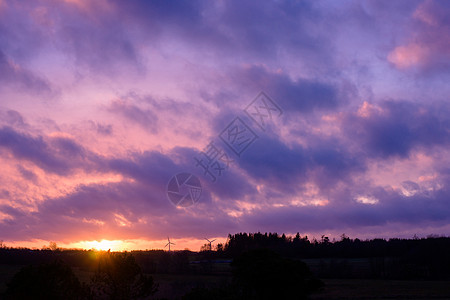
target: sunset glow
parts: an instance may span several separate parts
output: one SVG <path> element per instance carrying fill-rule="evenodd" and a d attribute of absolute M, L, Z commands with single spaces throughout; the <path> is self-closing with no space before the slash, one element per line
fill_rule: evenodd
<path fill-rule="evenodd" d="M 41 248 L 53 241 L 62 247 L 118 251 L 138 249 L 164 249 L 169 239 L 174 243 L 170 250 L 199 250 L 207 239 L 217 238 L 213 247 L 226 242 L 229 234 L 254 231 L 337 237 L 344 233 L 362 238 L 391 237 L 450 233 L 450 21 L 450 1 L 188 1 L 172 4 L 166 1 L 68 0 L 13 1 L 0 0 L 0 239 L 7 245 Z"/>
<path fill-rule="evenodd" d="M 115 240 L 115 241 L 102 240 L 100 241 L 93 241 L 83 242 L 79 243 L 81 248 L 87 249 L 91 249 L 107 251 L 107 250 L 116 251 L 121 251 L 126 250 L 124 246 L 122 241 Z"/>

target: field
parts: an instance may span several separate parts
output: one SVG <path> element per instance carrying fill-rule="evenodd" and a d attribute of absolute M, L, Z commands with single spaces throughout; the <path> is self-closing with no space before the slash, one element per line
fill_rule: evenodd
<path fill-rule="evenodd" d="M 0 294 L 4 292 L 6 289 L 6 283 L 23 267 L 20 265 L 0 265 Z"/>
<path fill-rule="evenodd" d="M 450 281 L 413 281 L 391 280 L 353 279 L 323 279 L 325 287 L 322 291 L 311 296 L 311 299 L 319 300 L 322 299 L 425 299 L 450 299 Z M 230 282 L 231 278 L 229 275 L 196 275 L 157 274 L 152 275 L 159 286 L 159 290 L 155 297 L 156 299 L 161 298 L 178 299 L 193 287 L 218 287 Z M 0 293 L 6 290 L 6 284 L 21 267 L 20 265 L 0 265 Z M 74 269 L 75 273 L 81 281 L 88 282 L 91 275 L 90 272 Z"/>
<path fill-rule="evenodd" d="M 318 300 L 327 299 L 352 299 L 356 300 L 363 299 L 400 299 L 404 300 L 409 299 L 450 299 L 450 281 L 410 281 L 388 280 L 369 280 L 347 279 L 324 279 L 325 285 L 324 290 L 317 294 L 311 295 L 310 299 Z M 188 276 L 166 275 L 158 275 L 154 277 L 160 284 L 160 291 L 154 296 L 163 298 L 164 297 L 172 299 L 179 297 L 192 288 L 198 285 L 203 286 L 218 286 L 227 281 L 227 278 L 212 276 Z"/>
<path fill-rule="evenodd" d="M 319 300 L 320 299 L 404 299 L 450 299 L 450 281 L 410 281 L 388 280 L 369 280 L 347 279 L 324 279 L 325 287 L 323 291 L 317 294 L 311 296 L 311 299 Z"/>

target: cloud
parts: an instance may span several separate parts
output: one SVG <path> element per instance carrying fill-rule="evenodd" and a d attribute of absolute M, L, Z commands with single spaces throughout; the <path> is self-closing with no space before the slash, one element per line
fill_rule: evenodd
<path fill-rule="evenodd" d="M 34 74 L 33 72 L 22 67 L 16 63 L 3 52 L 0 47 L 0 74 L 1 72 L 0 81 L 4 84 L 11 84 L 14 86 L 18 86 L 23 89 L 29 92 L 37 93 L 41 94 L 42 93 L 47 94 L 53 91 L 52 90 L 50 83 L 46 80 Z"/>
<path fill-rule="evenodd" d="M 419 193 L 412 197 L 407 197 L 392 191 L 385 190 L 378 188 L 378 192 L 374 192 L 376 196 L 380 200 L 379 204 L 370 205 L 358 203 L 347 200 L 336 205 L 300 207 L 288 206 L 284 207 L 256 210 L 250 215 L 245 218 L 246 226 L 253 228 L 271 228 L 281 232 L 289 232 L 294 230 L 324 232 L 338 228 L 344 229 L 356 228 L 362 233 L 374 226 L 384 226 L 388 228 L 392 226 L 410 226 L 414 224 L 428 224 L 433 223 L 443 225 L 449 223 L 448 188 L 435 192 L 431 199 Z M 431 200 L 434 205 L 429 205 Z"/>
<path fill-rule="evenodd" d="M 62 197 L 47 200 L 38 205 L 38 210 L 33 213 L 27 213 L 7 206 L 1 208 L 3 212 L 12 216 L 8 224 L 0 223 L 0 229 L 7 228 L 14 230 L 3 238 L 15 238 L 19 236 L 24 239 L 41 238 L 50 238 L 63 240 L 68 236 L 72 239 L 128 239 L 132 237 L 139 238 L 162 238 L 168 235 L 175 236 L 196 236 L 207 234 L 212 227 L 222 231 L 221 234 L 226 234 L 225 228 L 232 228 L 232 221 L 224 217 L 224 213 L 210 205 L 206 208 L 203 202 L 193 207 L 185 209 L 177 209 L 170 203 L 165 194 L 165 185 L 156 183 L 152 185 L 129 181 L 124 181 L 118 183 L 86 185 L 80 186 L 73 192 Z"/>
<path fill-rule="evenodd" d="M 17 111 L 13 110 L 8 110 L 6 111 L 0 111 L 0 116 L 1 116 L 0 120 L 4 122 L 7 125 L 15 127 L 22 127 L 26 125 L 22 115 Z"/>
<path fill-rule="evenodd" d="M 17 169 L 18 169 L 23 178 L 29 180 L 33 182 L 36 182 L 38 178 L 36 174 L 32 171 L 27 169 L 20 165 L 17 165 Z"/>
<path fill-rule="evenodd" d="M 323 140 L 319 142 L 313 143 L 309 146 L 305 147 L 295 144 L 288 146 L 276 138 L 271 138 L 263 135 L 255 144 L 253 148 L 246 151 L 239 163 L 240 167 L 248 173 L 250 177 L 255 180 L 259 184 L 264 184 L 281 193 L 286 197 L 289 195 L 298 195 L 304 189 L 306 185 L 312 182 L 325 191 L 339 183 L 347 184 L 352 182 L 352 177 L 361 175 L 366 168 L 365 161 L 347 150 L 345 146 L 338 143 L 332 140 Z"/>
<path fill-rule="evenodd" d="M 388 60 L 400 69 L 405 70 L 417 68 L 426 74 L 435 73 L 441 74 L 448 73 L 450 61 L 449 48 L 450 50 L 450 39 L 447 37 L 450 30 L 450 23 L 447 16 L 450 12 L 450 5 L 442 1 L 422 1 L 416 8 L 411 17 L 414 22 L 410 32 L 408 41 L 401 45 L 396 46 L 388 55 Z"/>
<path fill-rule="evenodd" d="M 408 157 L 410 153 L 413 149 L 421 148 L 431 150 L 435 146 L 442 146 L 446 145 L 450 142 L 449 127 L 449 120 L 446 114 L 450 109 L 445 105 L 427 105 L 418 104 L 407 101 L 386 101 L 379 104 L 379 110 L 373 111 L 369 115 L 348 114 L 343 123 L 344 130 L 351 140 L 360 142 L 366 152 L 372 156 L 385 158 L 393 156 L 404 157 Z"/>
<path fill-rule="evenodd" d="M 343 101 L 339 93 L 339 89 L 335 84 L 323 82 L 316 80 L 304 78 L 299 78 L 294 80 L 282 72 L 273 72 L 261 66 L 254 65 L 236 71 L 236 74 L 230 74 L 231 79 L 233 77 L 236 84 L 244 89 L 248 89 L 248 87 L 253 87 L 257 91 L 259 89 L 266 92 L 278 102 L 281 107 L 288 112 L 294 112 L 309 113 L 316 109 L 335 109 L 341 104 L 340 101 Z"/>
<path fill-rule="evenodd" d="M 228 55 L 235 53 L 262 56 L 276 55 L 278 49 L 281 44 L 293 47 L 298 51 L 305 50 L 312 54 L 316 51 L 320 51 L 320 42 L 325 43 L 325 39 L 320 40 L 310 33 L 309 26 L 314 26 L 320 12 L 308 2 L 294 3 L 286 1 L 279 3 L 267 2 L 262 4 L 254 1 L 247 1 L 222 3 L 212 3 L 205 1 L 193 1 L 168 6 L 162 1 L 158 1 L 149 3 L 145 1 L 137 1 L 130 5 L 124 6 L 122 2 L 118 1 L 114 3 L 124 12 L 126 17 L 133 18 L 153 34 L 155 32 L 174 36 L 186 43 L 194 43 L 209 48 L 213 48 L 215 52 Z"/>
<path fill-rule="evenodd" d="M 46 139 L 42 136 L 35 136 L 17 131 L 11 127 L 5 126 L 0 128 L 0 147 L 10 155 L 18 160 L 23 160 L 31 162 L 40 168 L 47 172 L 53 173 L 64 176 L 69 174 L 78 168 L 88 168 L 91 162 L 96 161 L 101 161 L 95 155 L 85 150 L 84 147 L 69 138 L 60 136 L 52 137 Z"/>
<path fill-rule="evenodd" d="M 157 127 L 158 117 L 153 111 L 149 110 L 144 110 L 133 104 L 126 102 L 122 100 L 117 100 L 113 102 L 109 108 L 109 111 L 120 115 L 126 119 L 127 121 L 135 123 L 141 126 L 145 130 L 152 133 L 157 133 Z"/>
<path fill-rule="evenodd" d="M 108 136 L 112 135 L 113 131 L 113 125 L 111 124 L 106 124 L 98 123 L 94 121 L 90 120 L 89 123 L 94 130 L 99 134 L 101 135 Z"/>
<path fill-rule="evenodd" d="M 238 231 L 315 231 L 348 228 L 363 233 L 367 231 L 404 232 L 427 226 L 448 231 L 448 153 L 450 126 L 447 80 L 449 39 L 448 4 L 436 1 L 422 1 L 319 3 L 315 1 L 192 1 L 169 4 L 164 1 L 41 1 L 0 1 L 0 80 L 3 98 L 0 114 L 0 152 L 4 167 L 0 179 L 0 232 L 7 232 L 9 239 L 107 239 L 219 236 Z M 201 201 L 192 208 L 180 209 L 172 205 L 165 194 L 166 186 L 171 177 L 180 172 L 190 172 L 200 178 L 203 188 Z M 238 115 L 258 134 L 258 139 L 239 157 L 230 152 L 218 135 Z M 283 109 L 283 114 L 263 131 L 242 111 L 261 90 L 265 92 Z M 213 182 L 195 160 L 212 140 L 225 149 L 233 160 L 232 164 Z M 60 89 L 53 106 L 37 101 Z"/>
<path fill-rule="evenodd" d="M 21 62 L 27 62 L 31 59 L 38 57 L 43 52 L 51 52 L 55 54 L 55 58 L 62 59 L 63 63 L 73 62 L 82 69 L 95 70 L 99 73 L 113 73 L 118 71 L 118 66 L 126 64 L 132 69 L 139 71 L 139 56 L 133 41 L 133 33 L 126 28 L 126 24 L 120 17 L 120 11 L 114 9 L 112 5 L 105 1 L 87 1 L 82 5 L 76 2 L 68 1 L 49 1 L 32 2 L 26 1 L 19 4 L 7 0 L 0 23 L 0 31 L 3 37 L 0 41 L 0 49 L 7 53 L 12 53 L 14 58 Z M 31 83 L 36 87 L 43 90 L 45 81 L 26 73 L 26 71 L 19 73 L 10 71 L 16 78 L 18 77 L 27 84 Z M 0 68 L 5 65 L 4 53 L 0 52 Z M 57 53 L 64 53 L 62 57 Z"/>

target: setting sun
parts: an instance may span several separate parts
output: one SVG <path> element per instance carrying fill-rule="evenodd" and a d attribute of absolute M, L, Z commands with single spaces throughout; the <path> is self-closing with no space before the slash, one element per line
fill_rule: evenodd
<path fill-rule="evenodd" d="M 104 250 L 105 251 L 109 250 L 114 251 L 123 251 L 124 249 L 124 245 L 122 241 L 118 240 L 112 240 L 114 241 L 106 240 L 102 240 L 100 241 L 89 241 L 81 242 L 83 248 L 88 249 Z"/>

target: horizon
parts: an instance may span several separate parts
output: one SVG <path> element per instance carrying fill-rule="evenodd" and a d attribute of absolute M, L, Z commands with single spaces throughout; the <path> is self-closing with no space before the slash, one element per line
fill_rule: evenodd
<path fill-rule="evenodd" d="M 22 1 L 0 0 L 0 201 L 0 239 L 7 245 L 39 247 L 54 242 L 58 245 L 138 250 L 165 246 L 168 237 L 176 244 L 170 249 L 198 251 L 206 237 L 224 243 L 230 232 L 283 232 L 318 238 L 323 234 L 336 239 L 343 233 L 352 238 L 408 238 L 450 234 L 450 41 L 450 2 L 438 1 L 225 1 L 177 1 L 169 3 L 163 1 L 65 0 Z"/>
<path fill-rule="evenodd" d="M 64 243 L 60 244 L 56 243 L 57 248 L 61 250 L 86 250 L 105 251 L 110 250 L 114 252 L 139 251 L 151 251 L 155 250 L 168 251 L 168 249 L 164 246 L 157 248 L 159 246 L 152 247 L 148 245 L 160 245 L 167 244 L 167 240 L 153 241 L 141 241 L 103 240 L 95 241 L 84 241 L 68 244 Z M 320 241 L 322 236 L 329 238 L 330 242 L 340 241 L 343 235 L 353 240 L 357 239 L 364 241 L 379 239 L 389 240 L 396 239 L 404 239 L 409 240 L 435 238 L 449 238 L 450 236 L 431 234 L 420 236 L 416 234 L 412 236 L 400 236 L 386 237 L 376 236 L 363 238 L 356 236 L 349 236 L 344 233 L 338 236 L 330 236 L 325 234 L 317 236 L 299 235 L 302 237 L 307 237 L 310 242 L 316 241 Z M 201 247 L 209 244 L 204 240 L 192 240 L 180 239 L 171 249 L 171 251 L 185 251 L 200 252 Z M 25 248 L 33 250 L 37 250 L 50 249 L 50 243 L 54 243 L 52 241 L 46 242 L 49 244 L 45 244 L 46 241 L 35 241 L 23 243 L 17 242 L 10 245 L 6 241 L 2 241 L 2 247 L 19 248 Z M 228 237 L 216 237 L 213 243 L 213 252 L 218 243 L 219 244 L 225 245 L 228 240 Z M 287 238 L 294 238 L 296 234 L 292 234 L 278 233 L 279 236 L 285 234 Z M 135 248 L 130 248 L 132 245 L 142 245 Z M 172 242 L 176 240 L 171 240 Z"/>

